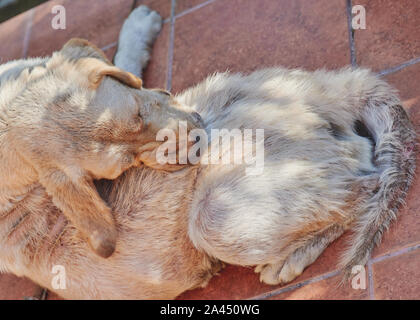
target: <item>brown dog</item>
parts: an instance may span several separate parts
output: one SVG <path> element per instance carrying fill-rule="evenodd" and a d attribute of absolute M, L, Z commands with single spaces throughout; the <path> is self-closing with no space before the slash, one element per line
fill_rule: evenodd
<path fill-rule="evenodd" d="M 102 257 L 109 257 L 114 252 L 117 235 L 114 221 L 110 208 L 99 196 L 93 184 L 93 179 L 115 179 L 124 171 L 145 162 L 149 165 L 153 165 L 150 154 L 156 147 L 156 132 L 163 128 L 176 128 L 178 120 L 188 121 L 190 129 L 199 125 L 191 114 L 172 107 L 176 102 L 164 91 L 143 89 L 139 78 L 112 65 L 98 49 L 83 40 L 73 39 L 49 59 L 26 61 L 25 68 L 18 73 L 9 75 L 2 86 L 1 125 L 1 187 L 2 210 L 5 215 L 16 200 L 27 195 L 37 183 L 42 185 L 53 202 L 88 240 L 94 251 Z M 2 67 L 5 73 L 13 71 L 14 63 Z M 161 169 L 174 170 L 177 166 L 169 166 Z"/>

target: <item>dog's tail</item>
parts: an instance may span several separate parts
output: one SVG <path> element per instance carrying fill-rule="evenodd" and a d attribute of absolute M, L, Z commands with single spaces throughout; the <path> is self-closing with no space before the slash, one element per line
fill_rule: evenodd
<path fill-rule="evenodd" d="M 400 100 L 391 87 L 382 80 L 375 79 L 372 87 L 363 94 L 364 98 L 362 110 L 358 110 L 362 122 L 370 132 L 374 141 L 375 148 L 373 158 L 379 173 L 379 182 L 369 199 L 365 203 L 362 211 L 355 221 L 353 229 L 354 235 L 350 247 L 342 257 L 341 264 L 348 277 L 353 266 L 366 264 L 374 247 L 381 241 L 382 235 L 396 217 L 397 211 L 404 201 L 408 189 L 413 179 L 416 162 L 416 134 L 405 111 L 400 104 Z"/>

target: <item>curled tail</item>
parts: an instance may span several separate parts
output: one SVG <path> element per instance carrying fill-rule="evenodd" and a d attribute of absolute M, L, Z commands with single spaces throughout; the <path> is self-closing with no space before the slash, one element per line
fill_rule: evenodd
<path fill-rule="evenodd" d="M 379 171 L 379 185 L 376 190 L 372 190 L 372 195 L 367 201 L 360 214 L 356 219 L 353 229 L 354 235 L 350 248 L 345 252 L 341 262 L 347 274 L 351 272 L 353 266 L 366 264 L 375 245 L 380 243 L 382 235 L 396 217 L 398 209 L 403 203 L 414 176 L 416 163 L 415 147 L 416 143 L 416 134 L 405 111 L 401 106 L 398 98 L 387 84 L 381 80 L 377 80 L 376 85 L 366 95 L 364 107 L 360 112 L 361 120 L 371 133 L 375 143 L 374 162 Z"/>

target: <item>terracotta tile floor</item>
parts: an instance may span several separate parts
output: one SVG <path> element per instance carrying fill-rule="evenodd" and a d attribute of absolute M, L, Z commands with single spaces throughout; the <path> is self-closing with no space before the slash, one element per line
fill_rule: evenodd
<path fill-rule="evenodd" d="M 50 54 L 71 37 L 77 36 L 86 38 L 102 48 L 111 59 L 114 55 L 119 31 L 124 20 L 134 6 L 145 4 L 161 13 L 166 22 L 154 46 L 152 58 L 144 76 L 146 87 L 163 87 L 178 92 L 206 77 L 209 73 L 228 70 L 247 72 L 264 66 L 283 65 L 289 67 L 303 67 L 310 70 L 321 68 L 331 69 L 353 64 L 371 68 L 380 73 L 398 89 L 419 134 L 420 132 L 420 31 L 420 2 L 416 0 L 351 0 L 275 0 L 107 0 L 103 1 L 53 0 L 0 24 L 0 62 L 23 57 Z M 416 179 L 408 197 L 407 205 L 400 213 L 399 219 L 385 235 L 382 245 L 375 251 L 366 269 L 367 289 L 355 290 L 348 284 L 339 287 L 340 277 L 336 265 L 340 253 L 345 247 L 349 233 L 331 245 L 314 264 L 307 268 L 299 278 L 285 286 L 270 286 L 261 284 L 253 269 L 229 266 L 211 281 L 208 287 L 187 292 L 178 298 L 185 299 L 420 299 L 420 179 Z M 40 288 L 27 279 L 4 274 L 0 278 L 0 299 L 19 299 L 40 293 Z M 353 37 L 349 36 L 348 20 L 352 5 L 365 5 L 367 30 L 356 30 Z M 54 4 L 62 4 L 67 10 L 67 30 L 55 30 L 50 27 L 52 16 L 51 9 Z M 48 299 L 60 299 L 57 295 L 50 293 Z"/>

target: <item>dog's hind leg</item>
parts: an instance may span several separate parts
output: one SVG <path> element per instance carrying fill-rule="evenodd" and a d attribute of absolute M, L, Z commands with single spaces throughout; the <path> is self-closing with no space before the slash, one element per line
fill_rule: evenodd
<path fill-rule="evenodd" d="M 313 263 L 326 248 L 335 240 L 342 235 L 344 231 L 344 227 L 340 225 L 334 224 L 321 232 L 316 234 L 301 247 L 297 249 L 283 261 L 271 264 L 259 265 L 255 268 L 255 272 L 260 274 L 260 280 L 265 283 L 273 285 L 281 283 L 288 283 L 300 275 L 306 267 Z"/>
<path fill-rule="evenodd" d="M 147 6 L 142 5 L 132 11 L 129 17 L 125 20 L 119 36 L 118 49 L 113 61 L 117 67 L 132 73 L 141 78 L 142 70 L 145 68 L 150 57 L 150 47 L 161 29 L 162 23 L 162 19 L 158 13 L 149 9 Z"/>

